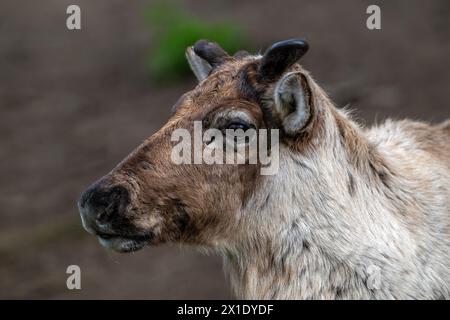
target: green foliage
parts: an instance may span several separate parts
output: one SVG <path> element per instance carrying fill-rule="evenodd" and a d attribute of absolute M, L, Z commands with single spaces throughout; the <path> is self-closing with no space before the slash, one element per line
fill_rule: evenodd
<path fill-rule="evenodd" d="M 184 12 L 173 2 L 160 2 L 148 8 L 146 15 L 146 20 L 152 29 L 154 38 L 153 47 L 148 64 L 149 71 L 152 79 L 158 82 L 163 82 L 174 81 L 190 73 L 189 66 L 185 58 L 185 51 L 187 47 L 193 45 L 198 39 L 206 39 L 217 42 L 227 51 L 232 53 L 244 48 L 244 41 L 240 28 L 234 24 L 226 22 L 216 23 L 210 23 L 202 21 Z"/>

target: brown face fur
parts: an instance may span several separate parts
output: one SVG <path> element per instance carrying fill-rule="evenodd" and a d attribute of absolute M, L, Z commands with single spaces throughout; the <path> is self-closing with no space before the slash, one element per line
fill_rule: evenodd
<path fill-rule="evenodd" d="M 261 109 L 254 101 L 242 99 L 240 70 L 249 62 L 245 60 L 233 60 L 216 70 L 193 90 L 182 96 L 167 124 L 150 137 L 109 174 L 109 179 L 131 191 L 131 200 L 129 208 L 124 213 L 136 228 L 145 232 L 151 231 L 154 235 L 152 243 L 171 241 L 200 244 L 210 244 L 222 241 L 231 236 L 238 221 L 237 213 L 255 187 L 259 176 L 259 164 L 230 165 L 186 164 L 176 165 L 171 160 L 171 151 L 174 144 L 171 140 L 171 133 L 178 128 L 184 128 L 193 133 L 193 121 L 203 121 L 203 130 L 208 129 L 209 120 L 225 109 L 242 110 L 250 115 L 257 129 L 265 127 Z"/>

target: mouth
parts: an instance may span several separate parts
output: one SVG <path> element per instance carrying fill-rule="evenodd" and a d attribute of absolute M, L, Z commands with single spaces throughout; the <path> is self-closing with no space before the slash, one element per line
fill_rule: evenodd
<path fill-rule="evenodd" d="M 143 248 L 145 245 L 150 244 L 152 237 L 151 235 L 128 236 L 124 236 L 107 234 L 97 234 L 100 244 L 104 247 L 118 252 L 125 253 L 137 251 Z"/>

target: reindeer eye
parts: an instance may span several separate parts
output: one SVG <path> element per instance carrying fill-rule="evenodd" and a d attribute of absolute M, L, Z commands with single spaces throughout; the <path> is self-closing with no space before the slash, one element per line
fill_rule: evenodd
<path fill-rule="evenodd" d="M 229 124 L 228 125 L 226 129 L 230 129 L 235 130 L 241 129 L 241 130 L 245 131 L 255 126 L 249 124 L 245 122 L 233 122 Z"/>

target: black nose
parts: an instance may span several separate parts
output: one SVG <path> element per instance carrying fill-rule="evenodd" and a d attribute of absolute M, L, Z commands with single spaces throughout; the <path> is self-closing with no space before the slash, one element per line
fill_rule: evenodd
<path fill-rule="evenodd" d="M 123 213 L 130 201 L 128 190 L 122 186 L 105 186 L 101 183 L 97 183 L 86 190 L 82 195 L 79 201 L 79 207 L 83 223 L 85 227 L 89 232 L 98 233 L 105 233 L 104 227 L 114 219 L 116 219 Z"/>

